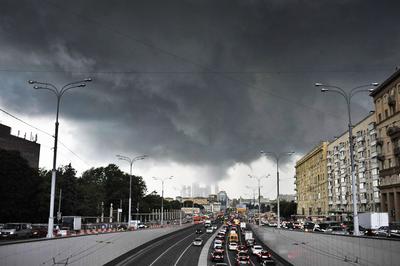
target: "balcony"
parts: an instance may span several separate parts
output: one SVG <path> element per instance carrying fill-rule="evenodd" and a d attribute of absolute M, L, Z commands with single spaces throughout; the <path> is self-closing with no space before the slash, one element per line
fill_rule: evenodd
<path fill-rule="evenodd" d="M 372 151 L 370 155 L 371 158 L 374 158 L 378 156 L 378 152 L 376 151 Z"/>
<path fill-rule="evenodd" d="M 360 188 L 359 191 L 361 193 L 366 193 L 366 188 Z"/>
<path fill-rule="evenodd" d="M 400 155 L 400 147 L 395 147 L 393 150 L 394 155 L 397 157 L 399 157 Z"/>
<path fill-rule="evenodd" d="M 384 161 L 385 160 L 385 156 L 381 154 L 379 154 L 378 153 L 377 158 L 379 161 Z"/>
<path fill-rule="evenodd" d="M 367 200 L 366 199 L 362 199 L 360 200 L 361 204 L 366 204 L 367 202 Z"/>
<path fill-rule="evenodd" d="M 400 167 L 396 166 L 397 167 L 394 167 L 383 169 L 379 171 L 379 176 L 383 178 L 387 176 L 391 176 L 396 175 L 398 176 L 400 172 Z"/>
<path fill-rule="evenodd" d="M 358 136 L 356 140 L 358 141 L 356 142 L 363 142 L 364 140 L 364 136 Z"/>
<path fill-rule="evenodd" d="M 395 106 L 396 104 L 396 100 L 394 95 L 390 95 L 388 98 L 388 105 L 391 106 Z"/>
<path fill-rule="evenodd" d="M 359 179 L 359 183 L 365 183 L 366 182 L 366 178 L 364 177 L 360 178 Z"/>
<path fill-rule="evenodd" d="M 359 147 L 357 150 L 358 153 L 362 152 L 366 149 L 363 147 Z"/>
<path fill-rule="evenodd" d="M 399 137 L 400 137 L 400 128 L 396 126 L 392 126 L 387 129 L 387 134 L 390 138 L 395 139 Z"/>

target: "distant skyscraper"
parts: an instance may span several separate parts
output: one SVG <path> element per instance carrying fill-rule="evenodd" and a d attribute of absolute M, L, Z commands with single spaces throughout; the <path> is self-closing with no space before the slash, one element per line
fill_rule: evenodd
<path fill-rule="evenodd" d="M 219 191 L 219 187 L 217 182 L 214 186 L 214 194 L 217 194 Z"/>

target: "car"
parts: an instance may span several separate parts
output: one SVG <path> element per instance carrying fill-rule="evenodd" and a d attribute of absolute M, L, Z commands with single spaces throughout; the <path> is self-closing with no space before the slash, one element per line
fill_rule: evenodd
<path fill-rule="evenodd" d="M 243 251 L 239 251 L 237 254 L 237 257 L 248 257 L 249 259 L 249 257 L 248 253 Z"/>
<path fill-rule="evenodd" d="M 254 245 L 251 249 L 251 253 L 254 255 L 256 255 L 263 250 L 262 246 L 260 245 Z"/>
<path fill-rule="evenodd" d="M 237 247 L 238 246 L 236 242 L 230 242 L 228 246 L 228 249 L 232 251 L 232 250 L 235 251 L 236 251 Z"/>
<path fill-rule="evenodd" d="M 215 230 L 219 229 L 218 228 L 217 225 L 212 225 L 212 229 Z"/>
<path fill-rule="evenodd" d="M 32 225 L 31 237 L 38 238 L 43 238 L 47 236 L 47 233 L 48 229 L 47 225 Z"/>
<path fill-rule="evenodd" d="M 206 230 L 206 233 L 213 233 L 213 231 L 212 227 L 208 227 Z"/>
<path fill-rule="evenodd" d="M 259 262 L 269 261 L 271 262 L 273 261 L 271 253 L 265 250 L 260 251 L 262 252 L 257 253 L 257 255 L 256 255 Z"/>
<path fill-rule="evenodd" d="M 228 264 L 226 263 L 217 263 L 213 266 L 228 266 Z"/>
<path fill-rule="evenodd" d="M 221 240 L 217 239 L 215 240 L 214 241 L 214 249 L 216 245 L 223 245 L 223 242 Z"/>
<path fill-rule="evenodd" d="M 222 245 L 217 245 L 215 246 L 214 247 L 214 251 L 217 251 L 224 252 L 224 249 Z"/>
<path fill-rule="evenodd" d="M 201 234 L 204 232 L 200 229 L 196 229 L 195 233 L 197 234 Z"/>
<path fill-rule="evenodd" d="M 214 250 L 215 251 L 211 252 L 211 261 L 220 261 L 220 262 L 222 261 L 223 263 L 224 259 L 224 255 L 223 252 L 218 251 Z"/>
<path fill-rule="evenodd" d="M 327 230 L 325 232 L 338 235 L 348 235 L 349 233 L 349 232 L 340 226 L 329 226 Z"/>
<path fill-rule="evenodd" d="M 247 247 L 251 247 L 254 246 L 255 242 L 255 240 L 251 238 L 249 239 L 247 239 L 246 242 Z"/>
<path fill-rule="evenodd" d="M 201 238 L 195 238 L 192 244 L 195 246 L 202 246 L 203 242 L 203 239 Z"/>
<path fill-rule="evenodd" d="M 251 263 L 248 257 L 244 256 L 240 257 L 237 257 L 236 261 L 236 265 L 250 265 Z"/>
<path fill-rule="evenodd" d="M 319 227 L 318 225 L 312 222 L 308 221 L 306 221 L 303 226 L 304 231 L 306 232 L 315 231 L 316 228 Z"/>
<path fill-rule="evenodd" d="M 6 223 L 0 232 L 1 238 L 26 238 L 30 237 L 32 232 L 31 229 L 32 228 L 30 223 Z"/>
<path fill-rule="evenodd" d="M 248 248 L 244 245 L 238 245 L 237 250 L 239 252 L 243 252 L 247 253 L 248 252 Z"/>
<path fill-rule="evenodd" d="M 143 229 L 148 228 L 148 226 L 142 223 L 141 222 L 138 226 L 139 229 Z"/>

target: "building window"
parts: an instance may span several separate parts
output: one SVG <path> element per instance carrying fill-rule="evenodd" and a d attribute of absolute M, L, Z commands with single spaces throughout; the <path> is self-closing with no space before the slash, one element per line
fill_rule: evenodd
<path fill-rule="evenodd" d="M 392 160 L 390 159 L 388 159 L 388 167 L 391 168 L 392 166 Z"/>
<path fill-rule="evenodd" d="M 386 108 L 384 112 L 385 112 L 385 119 L 389 118 L 388 117 L 388 110 Z"/>
<path fill-rule="evenodd" d="M 380 113 L 378 115 L 378 122 L 381 122 L 382 121 L 382 117 Z"/>

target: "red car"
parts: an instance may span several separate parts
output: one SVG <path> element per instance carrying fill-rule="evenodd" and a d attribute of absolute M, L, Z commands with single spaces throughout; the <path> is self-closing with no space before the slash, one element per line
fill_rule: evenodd
<path fill-rule="evenodd" d="M 257 253 L 257 257 L 259 262 L 268 261 L 272 261 L 272 257 L 271 253 L 265 250 L 260 251 L 262 252 Z"/>
<path fill-rule="evenodd" d="M 236 265 L 249 265 L 251 264 L 250 259 L 246 256 L 240 256 L 242 257 L 238 257 L 236 260 Z"/>
<path fill-rule="evenodd" d="M 211 253 L 211 261 L 216 261 L 223 262 L 224 260 L 224 256 L 223 252 L 215 250 Z"/>
<path fill-rule="evenodd" d="M 240 251 L 237 253 L 237 257 L 247 257 L 249 259 L 250 258 L 247 252 Z"/>
<path fill-rule="evenodd" d="M 247 253 L 248 252 L 248 248 L 244 245 L 239 245 L 237 248 L 237 252 L 240 253 L 238 252 L 243 252 Z"/>

